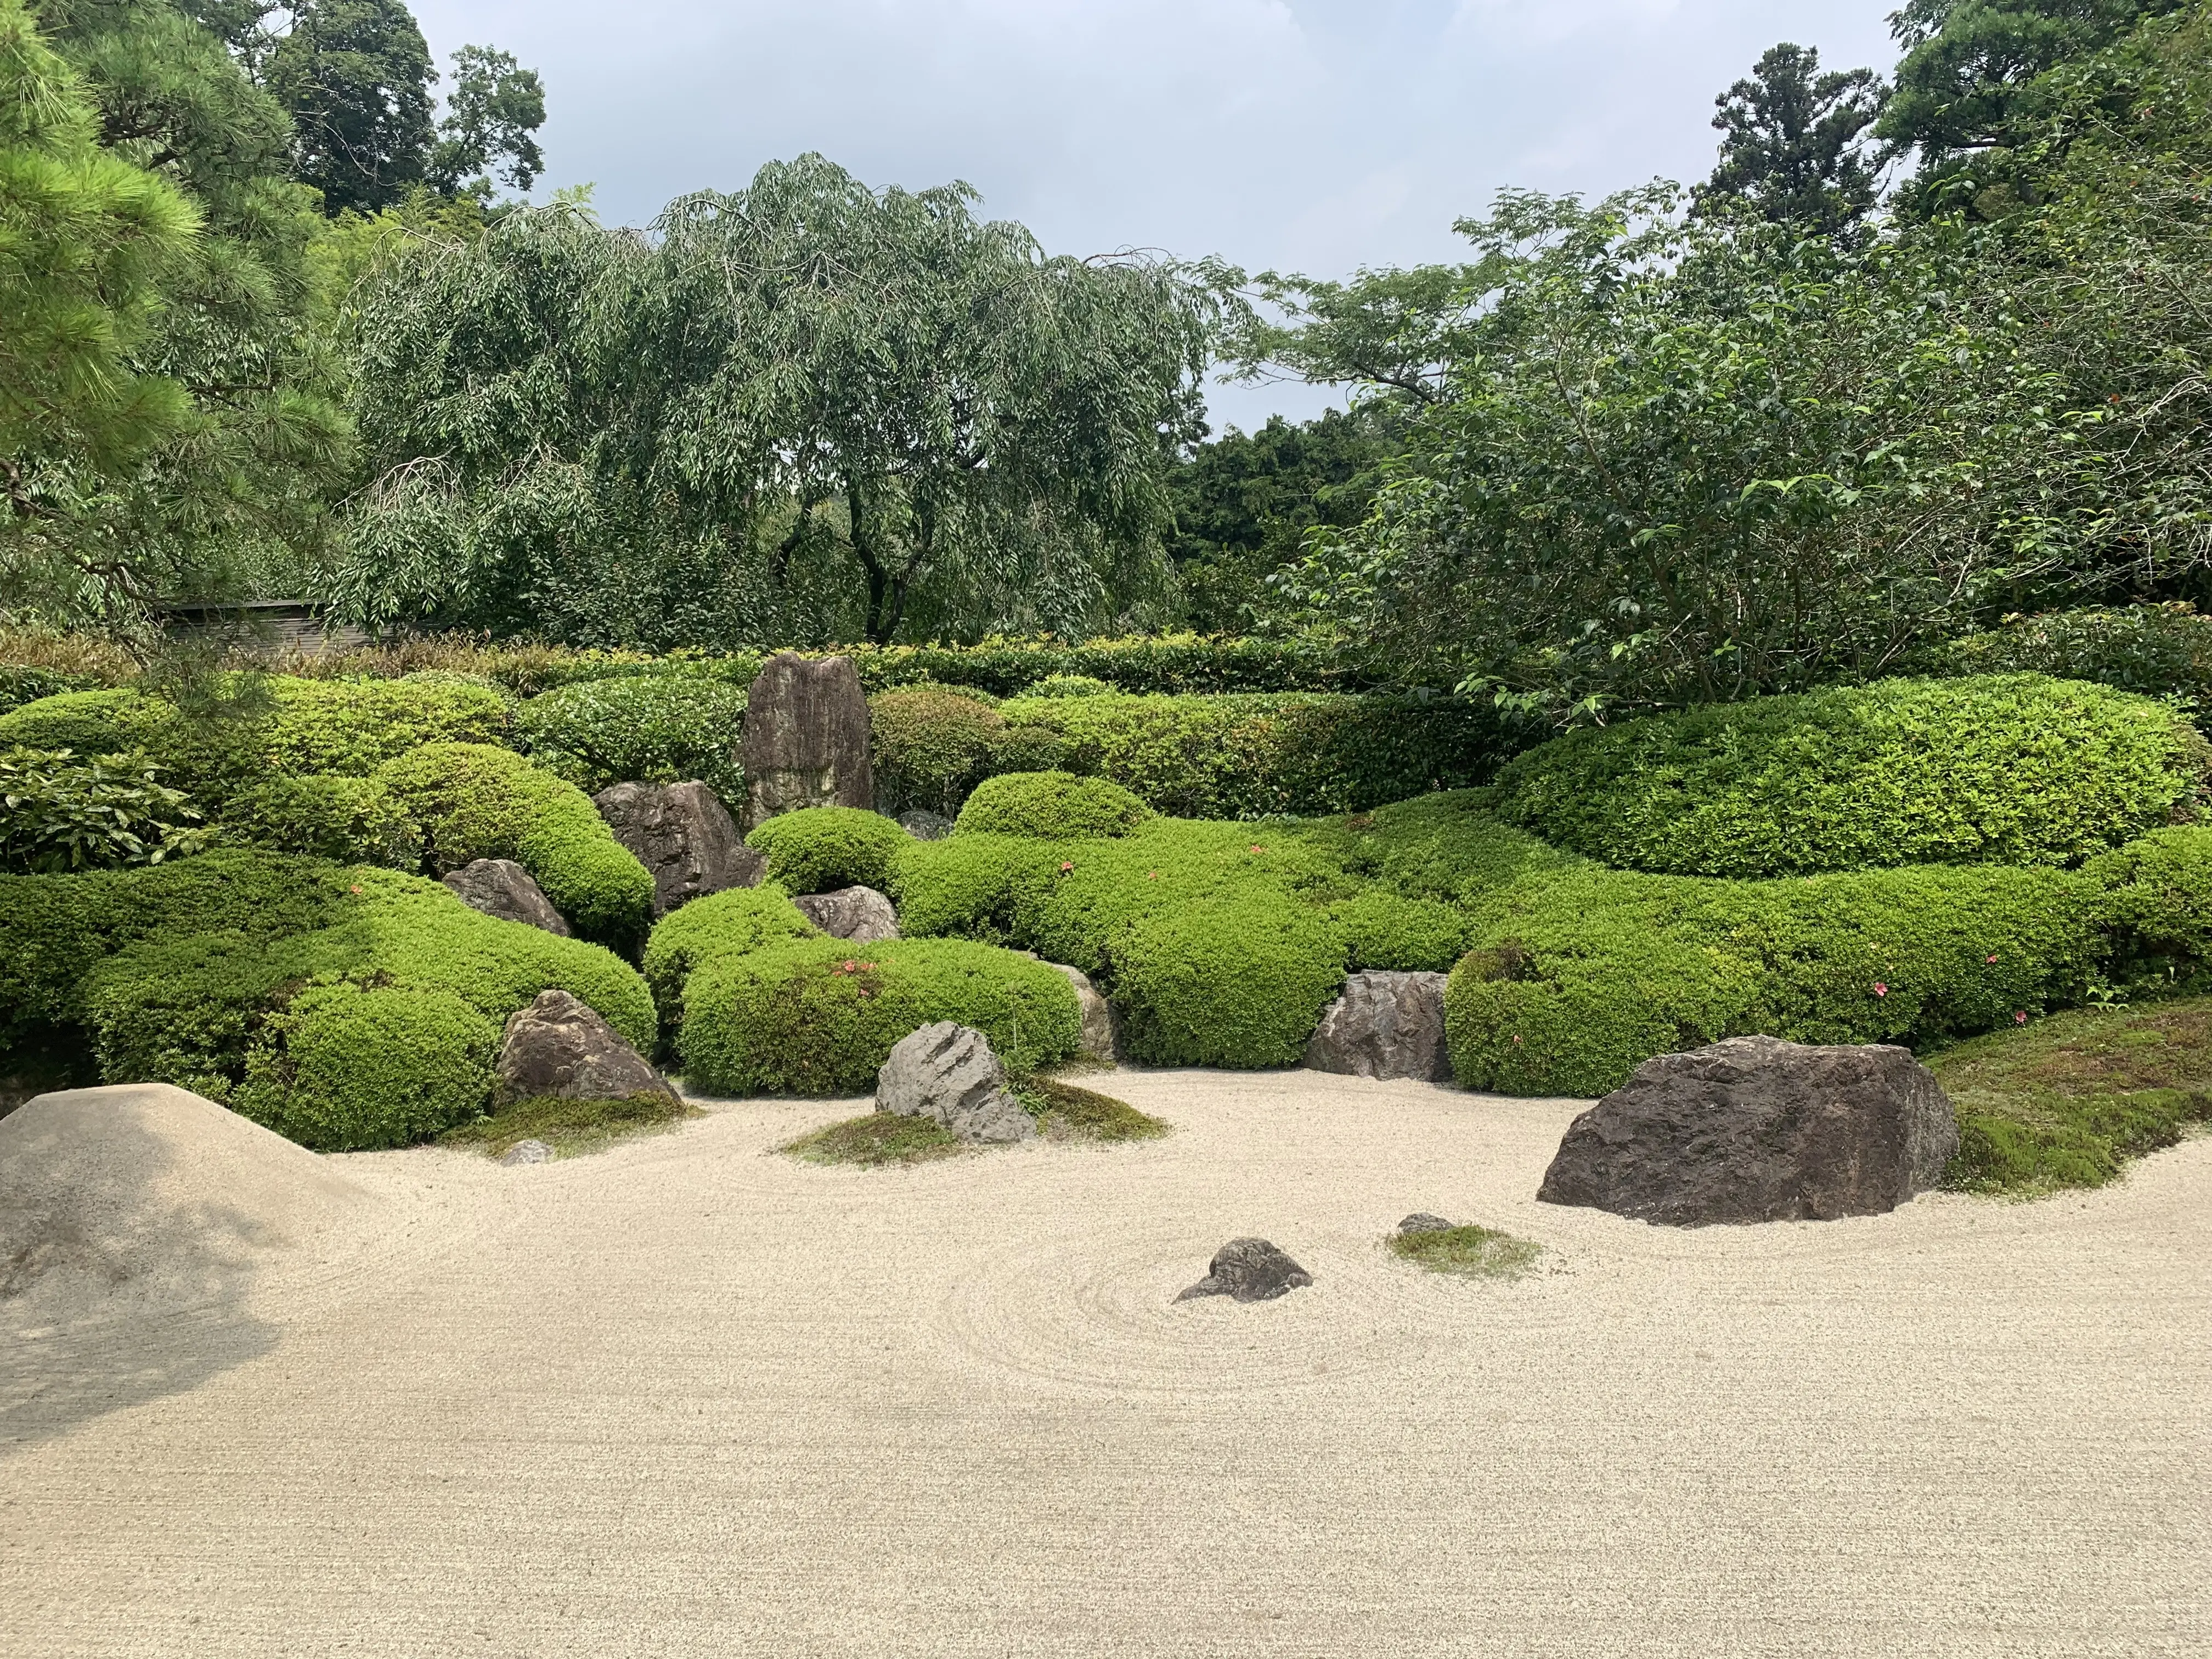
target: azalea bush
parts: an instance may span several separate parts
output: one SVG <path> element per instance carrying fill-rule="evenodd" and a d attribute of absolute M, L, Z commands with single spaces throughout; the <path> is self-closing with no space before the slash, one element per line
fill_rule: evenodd
<path fill-rule="evenodd" d="M 49 872 L 153 864 L 202 848 L 209 838 L 199 811 L 186 794 L 161 782 L 162 769 L 142 753 L 106 755 L 81 759 L 70 750 L 40 750 L 19 747 L 0 750 L 0 872 Z"/>

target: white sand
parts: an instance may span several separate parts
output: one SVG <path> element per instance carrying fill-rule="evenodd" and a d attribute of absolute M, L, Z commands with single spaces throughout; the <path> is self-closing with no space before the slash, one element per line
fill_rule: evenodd
<path fill-rule="evenodd" d="M 763 1152 L 851 1107 L 749 1103 L 597 1157 L 518 1170 L 435 1150 L 343 1159 L 343 1175 L 386 1200 L 374 1247 L 305 1246 L 240 1304 L 237 1344 L 172 1364 L 175 1322 L 142 1321 L 104 1395 L 67 1343 L 20 1343 L 0 1374 L 0 1652 L 10 1655 L 2204 1655 L 2212 1629 L 2212 1139 L 2156 1156 L 2113 1189 L 2028 1206 L 1931 1196 L 1888 1218 L 1680 1233 L 1533 1202 L 1537 1179 L 1574 1107 L 1316 1076 L 1126 1073 L 1104 1086 L 1180 1126 L 1169 1140 L 1117 1148 L 1024 1147 L 903 1170 L 818 1170 Z M 1544 1270 L 1510 1285 L 1437 1279 L 1384 1255 L 1382 1236 L 1417 1209 L 1504 1226 L 1547 1246 Z M 1170 1303 L 1226 1237 L 1250 1231 L 1281 1243 L 1319 1282 L 1275 1304 Z"/>

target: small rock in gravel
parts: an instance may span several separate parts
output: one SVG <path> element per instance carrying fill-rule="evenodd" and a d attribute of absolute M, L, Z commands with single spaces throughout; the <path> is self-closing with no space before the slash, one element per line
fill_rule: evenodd
<path fill-rule="evenodd" d="M 1282 1250 L 1266 1239 L 1241 1237 L 1227 1242 L 1212 1258 L 1206 1278 L 1179 1292 L 1175 1301 L 1224 1294 L 1241 1303 L 1273 1299 L 1294 1288 L 1311 1285 L 1313 1277 Z"/>
<path fill-rule="evenodd" d="M 542 1164 L 552 1160 L 552 1149 L 544 1142 L 532 1138 L 520 1141 L 508 1149 L 498 1160 L 500 1165 L 507 1166 Z"/>
<path fill-rule="evenodd" d="M 1396 1230 L 1401 1235 L 1424 1232 L 1449 1231 L 1455 1225 L 1443 1218 L 1427 1212 L 1417 1212 L 1402 1218 Z"/>

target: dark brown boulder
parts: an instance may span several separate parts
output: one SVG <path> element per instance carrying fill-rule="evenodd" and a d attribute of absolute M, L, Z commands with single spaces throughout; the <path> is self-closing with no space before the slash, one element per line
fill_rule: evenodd
<path fill-rule="evenodd" d="M 496 918 L 532 926 L 562 937 L 570 937 L 572 931 L 527 871 L 516 861 L 500 859 L 480 859 L 442 876 L 442 883 L 473 909 Z"/>
<path fill-rule="evenodd" d="M 1932 1074 L 1902 1048 L 1884 1045 L 1805 1046 L 1765 1036 L 1747 1036 L 1646 1060 L 1624 1085 L 1574 1120 L 1542 1182 L 1540 1200 L 1595 1207 L 1659 1224 L 1682 1226 L 1885 1213 L 1937 1182 L 1959 1142 L 1953 1108 Z"/>
<path fill-rule="evenodd" d="M 655 885 L 653 912 L 657 918 L 697 897 L 731 888 L 758 886 L 766 871 L 765 856 L 745 846 L 732 818 L 711 789 L 701 781 L 669 784 L 620 783 L 592 798 L 617 838 L 652 873 Z"/>
<path fill-rule="evenodd" d="M 668 1084 L 599 1014 L 568 991 L 549 988 L 507 1019 L 495 1066 L 495 1109 L 521 1099 L 550 1097 L 574 1099 L 621 1099 L 644 1093 L 675 1094 Z"/>
<path fill-rule="evenodd" d="M 871 809 L 873 802 L 868 706 L 856 670 L 848 658 L 811 660 L 790 653 L 771 658 L 750 688 L 742 732 L 741 759 L 749 792 L 744 817 L 748 830 L 769 818 L 801 807 L 832 805 Z"/>

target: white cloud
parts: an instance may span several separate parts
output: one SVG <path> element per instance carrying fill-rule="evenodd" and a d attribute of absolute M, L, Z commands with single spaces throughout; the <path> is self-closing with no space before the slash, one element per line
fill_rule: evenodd
<path fill-rule="evenodd" d="M 919 186 L 963 177 L 984 193 L 986 211 L 1023 220 L 1055 252 L 1144 246 L 1334 276 L 1359 266 L 1454 257 L 1450 224 L 1507 184 L 1599 193 L 1660 174 L 1692 179 L 1711 165 L 1711 99 L 1778 38 L 1815 46 L 1837 67 L 1893 61 L 1883 19 L 1895 0 L 638 0 L 613 10 L 566 0 L 413 0 L 434 50 L 495 43 L 544 73 L 549 91 L 548 185 L 592 181 L 609 218 L 641 223 L 681 191 L 742 187 L 763 161 L 818 149 L 871 183 Z M 1318 400 L 1297 389 L 1225 392 L 1216 411 L 1249 424 L 1273 406 L 1304 413 Z"/>

